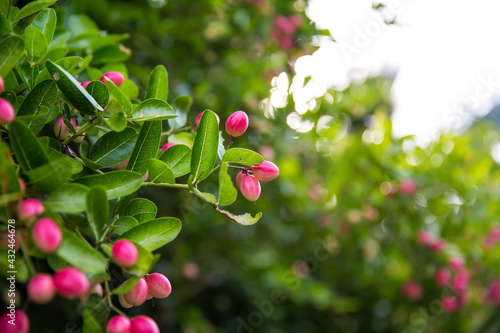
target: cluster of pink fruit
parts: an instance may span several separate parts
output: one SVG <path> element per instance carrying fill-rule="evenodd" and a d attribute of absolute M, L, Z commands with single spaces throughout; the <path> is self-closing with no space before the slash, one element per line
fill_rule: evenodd
<path fill-rule="evenodd" d="M 421 230 L 417 235 L 417 242 L 421 245 L 428 247 L 430 249 L 435 252 L 439 252 L 443 251 L 446 245 L 446 243 L 444 239 L 438 237 L 434 237 L 428 230 Z"/>
<path fill-rule="evenodd" d="M 1 124 L 5 124 L 9 123 L 13 121 L 15 116 L 15 111 L 11 104 L 6 100 L 2 98 L 0 98 L 0 122 Z M 0 75 L 0 95 L 4 90 L 5 84 L 3 79 Z"/>
<path fill-rule="evenodd" d="M 448 267 L 442 267 L 437 269 L 434 276 L 436 284 L 441 287 L 449 287 L 454 292 L 442 296 L 441 300 L 444 311 L 448 313 L 454 313 L 457 309 L 465 307 L 469 303 L 469 298 L 467 290 L 468 284 L 470 277 L 470 273 L 465 266 L 465 261 L 463 257 L 459 255 L 455 255 L 450 259 Z"/>
<path fill-rule="evenodd" d="M 271 28 L 271 35 L 279 44 L 282 49 L 287 50 L 291 49 L 294 44 L 293 35 L 298 27 L 301 23 L 301 18 L 297 15 L 293 15 L 289 17 L 279 15 L 274 19 L 273 24 Z"/>

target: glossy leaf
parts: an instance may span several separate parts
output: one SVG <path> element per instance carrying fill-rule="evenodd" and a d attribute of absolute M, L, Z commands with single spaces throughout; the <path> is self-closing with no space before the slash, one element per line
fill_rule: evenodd
<path fill-rule="evenodd" d="M 173 240 L 179 233 L 181 229 L 181 221 L 172 217 L 165 217 L 142 223 L 123 234 L 119 239 L 127 239 L 135 242 L 143 246 L 146 250 L 153 251 L 165 245 Z"/>
<path fill-rule="evenodd" d="M 0 41 L 0 76 L 4 77 L 16 64 L 23 54 L 24 50 L 24 40 L 17 36 L 10 36 Z"/>
<path fill-rule="evenodd" d="M 65 57 L 54 61 L 56 64 L 60 66 L 68 72 L 76 66 L 82 61 L 82 58 L 77 56 L 72 56 L 68 57 Z M 50 74 L 47 68 L 44 68 L 39 74 L 36 79 L 35 83 L 37 84 L 42 81 L 50 79 L 52 79 Z"/>
<path fill-rule="evenodd" d="M 123 211 L 122 216 L 129 216 L 133 218 L 140 223 L 146 221 L 153 220 L 156 216 L 158 210 L 156 205 L 151 201 L 147 199 L 141 198 L 136 198 L 131 201 Z"/>
<path fill-rule="evenodd" d="M 32 62 L 40 58 L 46 53 L 48 45 L 44 35 L 41 30 L 37 27 L 33 25 L 28 25 L 25 30 L 25 42 L 26 48 L 28 55 Z"/>
<path fill-rule="evenodd" d="M 21 9 L 17 14 L 12 21 L 15 22 L 23 18 L 33 14 L 43 9 L 52 5 L 58 1 L 56 0 L 37 0 L 27 4 L 23 7 Z"/>
<path fill-rule="evenodd" d="M 96 102 L 104 108 L 105 108 L 109 100 L 109 91 L 106 85 L 103 83 L 99 81 L 92 81 L 87 85 L 86 90 L 96 101 Z"/>
<path fill-rule="evenodd" d="M 127 128 L 121 132 L 109 132 L 99 138 L 92 147 L 89 154 L 89 158 L 94 162 L 104 165 L 113 166 L 120 163 L 129 157 L 131 154 L 138 136 L 135 130 L 131 128 Z"/>
<path fill-rule="evenodd" d="M 88 188 L 80 184 L 70 183 L 52 192 L 43 202 L 44 205 L 56 211 L 64 213 L 77 213 L 81 212 L 86 211 L 87 207 L 87 194 L 90 190 Z"/>
<path fill-rule="evenodd" d="M 194 179 L 194 184 L 208 177 L 214 166 L 217 155 L 218 141 L 219 135 L 217 118 L 213 112 L 207 109 L 202 115 L 195 139 L 193 146 L 190 169 Z"/>
<path fill-rule="evenodd" d="M 144 276 L 146 274 L 150 273 L 153 268 L 154 263 L 155 259 L 151 252 L 141 245 L 136 242 L 133 242 L 136 247 L 138 251 L 138 259 L 135 265 L 126 269 L 130 273 L 140 276 Z"/>
<path fill-rule="evenodd" d="M 130 120 L 134 122 L 139 122 L 151 120 L 160 120 L 171 119 L 177 117 L 174 111 L 170 105 L 166 102 L 158 99 L 148 99 L 136 106 L 131 116 L 130 115 Z"/>
<path fill-rule="evenodd" d="M 41 10 L 33 20 L 32 25 L 39 28 L 43 34 L 48 45 L 50 44 L 53 38 L 56 27 L 57 22 L 57 18 L 55 10 L 51 8 L 46 8 Z"/>
<path fill-rule="evenodd" d="M 172 184 L 175 183 L 175 179 L 174 175 L 172 171 L 165 162 L 155 159 L 149 159 L 149 169 L 148 173 L 150 181 L 154 183 L 168 183 Z"/>
<path fill-rule="evenodd" d="M 132 104 L 129 99 L 109 78 L 105 77 L 106 83 L 106 84 L 115 100 L 119 103 L 122 109 L 126 116 L 130 116 L 132 114 L 133 108 Z"/>
<path fill-rule="evenodd" d="M 4 15 L 0 13 L 0 35 L 5 35 L 9 34 L 12 30 L 12 26 L 10 22 Z"/>
<path fill-rule="evenodd" d="M 127 166 L 127 170 L 135 171 L 141 175 L 143 175 L 147 172 L 149 159 L 154 158 L 158 151 L 161 138 L 162 125 L 160 121 L 149 121 L 144 123 L 140 132 L 133 151 Z"/>
<path fill-rule="evenodd" d="M 131 216 L 122 216 L 113 223 L 113 233 L 117 235 L 121 235 L 132 228 L 138 225 L 138 221 L 134 218 Z"/>
<path fill-rule="evenodd" d="M 186 174 L 190 172 L 191 155 L 192 151 L 188 146 L 179 144 L 170 147 L 165 151 L 162 154 L 159 159 L 160 160 L 166 163 L 166 164 L 172 171 L 175 178 L 179 177 Z"/>
<path fill-rule="evenodd" d="M 242 148 L 234 148 L 227 150 L 223 156 L 222 161 L 225 162 L 237 164 L 249 167 L 255 164 L 263 163 L 264 159 L 261 155 L 251 150 L 246 149 Z"/>
<path fill-rule="evenodd" d="M 223 214 L 227 217 L 233 222 L 240 225 L 244 225 L 247 226 L 252 225 L 258 222 L 262 216 L 262 213 L 260 212 L 254 217 L 250 216 L 252 215 L 248 213 L 246 213 L 242 215 L 237 215 L 225 210 L 222 210 L 217 208 L 217 210 Z"/>
<path fill-rule="evenodd" d="M 168 97 L 168 74 L 166 68 L 162 65 L 157 65 L 152 71 L 149 77 L 146 89 L 145 96 L 145 100 L 153 98 L 154 99 L 158 99 L 162 100 L 166 102 Z"/>
<path fill-rule="evenodd" d="M 117 198 L 135 192 L 141 185 L 143 180 L 141 176 L 134 172 L 123 170 L 119 170 L 113 171 L 104 174 L 100 174 L 82 177 L 75 181 L 88 187 L 97 186 L 101 186 L 105 190 L 109 200 Z"/>
<path fill-rule="evenodd" d="M 63 228 L 63 241 L 56 253 L 58 257 L 75 267 L 80 269 L 85 272 L 90 273 L 96 273 L 105 272 L 107 268 L 107 261 L 99 252 L 94 249 L 87 243 L 71 232 Z"/>
<path fill-rule="evenodd" d="M 67 182 L 74 173 L 81 171 L 82 167 L 81 164 L 76 164 L 80 169 L 72 169 L 75 165 L 73 160 L 67 156 L 54 159 L 51 159 L 50 162 L 31 170 L 25 172 L 29 179 L 31 185 L 38 191 L 42 193 L 48 193 L 60 187 Z"/>
<path fill-rule="evenodd" d="M 45 153 L 36 138 L 28 128 L 24 124 L 19 121 L 14 120 L 10 126 L 10 139 L 11 147 L 21 168 L 26 172 L 34 169 L 48 163 L 49 161 Z"/>
<path fill-rule="evenodd" d="M 108 201 L 106 193 L 104 189 L 98 186 L 90 188 L 90 189 L 87 195 L 87 212 L 88 224 L 92 232 L 97 242 L 101 231 L 103 227 L 108 221 L 108 214 L 109 208 Z"/>
<path fill-rule="evenodd" d="M 17 116 L 36 115 L 39 111 L 39 107 L 42 105 L 50 107 L 54 104 L 57 98 L 57 89 L 56 84 L 51 80 L 49 79 L 44 81 L 37 84 L 28 94 L 19 108 Z"/>
<path fill-rule="evenodd" d="M 232 204 L 236 199 L 237 195 L 237 191 L 232 182 L 231 177 L 227 174 L 228 168 L 228 163 L 224 161 L 221 165 L 219 172 L 219 194 L 218 205 L 223 206 L 227 206 Z"/>

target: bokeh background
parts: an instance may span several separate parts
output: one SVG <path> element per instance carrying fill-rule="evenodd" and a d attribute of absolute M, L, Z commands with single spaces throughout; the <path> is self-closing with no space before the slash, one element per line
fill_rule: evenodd
<path fill-rule="evenodd" d="M 280 178 L 270 183 L 262 183 L 262 195 L 255 205 L 238 196 L 235 211 L 265 214 L 258 224 L 247 227 L 236 225 L 188 194 L 174 190 L 142 189 L 140 195 L 156 202 L 160 216 L 178 216 L 184 225 L 179 237 L 163 249 L 156 270 L 166 274 L 174 287 L 170 297 L 127 310 L 127 314 L 147 313 L 157 321 L 163 332 L 268 332 L 500 332 L 500 246 L 500 227 L 498 209 L 500 201 L 500 138 L 496 105 L 500 87 L 498 59 L 499 6 L 493 0 L 474 3 L 463 1 L 433 1 L 243 0 L 202 0 L 192 1 L 160 0 L 70 0 L 57 2 L 58 22 L 70 30 L 69 53 L 86 54 L 92 39 L 111 33 L 117 45 L 94 50 L 93 69 L 122 71 L 144 91 L 150 70 L 162 63 L 169 71 L 169 100 L 186 93 L 194 99 L 187 121 L 193 123 L 197 114 L 207 108 L 219 114 L 223 121 L 235 110 L 245 110 L 250 116 L 250 131 L 235 142 L 235 146 L 253 148 L 280 167 Z M 58 310 L 75 323 L 60 322 L 58 332 L 78 332 L 78 315 L 62 303 Z M 51 315 L 41 308 L 32 320 L 34 327 Z M 215 189 L 216 179 L 203 185 L 206 192 Z M 173 136 L 170 141 L 189 142 L 189 138 Z"/>

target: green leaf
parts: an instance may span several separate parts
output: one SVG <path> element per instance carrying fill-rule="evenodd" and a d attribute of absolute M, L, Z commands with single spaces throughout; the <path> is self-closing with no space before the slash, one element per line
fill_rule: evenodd
<path fill-rule="evenodd" d="M 86 140 L 82 141 L 79 147 L 79 151 L 80 157 L 87 167 L 91 169 L 92 170 L 96 170 L 101 169 L 104 165 L 97 163 L 94 162 L 87 158 L 88 144 Z"/>
<path fill-rule="evenodd" d="M 98 50 L 94 54 L 94 56 L 92 61 L 92 65 L 100 65 L 108 63 L 115 63 L 122 62 L 128 59 L 131 55 L 131 50 L 127 48 L 120 44 L 121 45 L 112 45 L 104 47 Z"/>
<path fill-rule="evenodd" d="M 19 75 L 22 81 L 28 86 L 28 90 L 32 90 L 36 83 L 36 79 L 40 73 L 38 65 L 34 65 L 32 68 L 31 64 L 24 58 L 20 58 L 22 59 L 17 63 L 16 67 Z"/>
<path fill-rule="evenodd" d="M 130 116 L 132 113 L 133 108 L 132 104 L 129 99 L 109 78 L 105 77 L 107 87 L 108 87 L 115 100 L 119 103 L 122 108 L 122 109 L 126 116 Z"/>
<path fill-rule="evenodd" d="M 171 128 L 176 129 L 183 127 L 186 124 L 188 112 L 192 104 L 192 98 L 188 95 L 183 95 L 175 98 L 172 103 L 172 107 L 175 113 L 178 117 L 171 119 L 168 121 Z"/>
<path fill-rule="evenodd" d="M 119 42 L 129 38 L 129 34 L 108 34 L 110 35 L 101 36 L 94 38 L 90 43 L 90 47 L 92 51 L 93 52 L 94 52 L 102 48 L 107 46 L 114 45 Z"/>
<path fill-rule="evenodd" d="M 122 216 L 113 223 L 113 234 L 120 235 L 121 235 L 132 228 L 138 225 L 138 221 L 134 218 L 131 216 Z"/>
<path fill-rule="evenodd" d="M 85 308 L 84 308 L 82 312 L 83 322 L 82 333 L 91 333 L 100 332 L 101 330 L 101 326 L 93 314 L 94 313 L 91 309 Z"/>
<path fill-rule="evenodd" d="M 149 77 L 148 83 L 147 84 L 145 96 L 145 100 L 153 98 L 162 100 L 167 102 L 168 94 L 168 74 L 166 69 L 163 65 L 159 65 L 154 68 Z"/>
<path fill-rule="evenodd" d="M 135 130 L 131 128 L 127 128 L 121 132 L 109 132 L 99 138 L 92 147 L 89 156 L 92 161 L 107 166 L 113 166 L 122 162 L 129 157 L 131 154 L 138 136 Z"/>
<path fill-rule="evenodd" d="M 114 199 L 135 192 L 141 185 L 143 181 L 142 176 L 134 172 L 123 170 L 117 170 L 102 174 L 87 176 L 79 178 L 75 181 L 88 187 L 97 186 L 101 186 L 106 192 L 108 200 Z"/>
<path fill-rule="evenodd" d="M 53 81 L 49 79 L 41 82 L 37 84 L 29 94 L 28 94 L 19 108 L 17 116 L 36 115 L 42 105 L 44 106 L 51 107 L 56 102 L 57 98 L 57 89 L 56 85 Z"/>
<path fill-rule="evenodd" d="M 87 207 L 87 194 L 90 190 L 88 188 L 82 185 L 74 183 L 70 183 L 52 192 L 46 199 L 42 201 L 45 206 L 54 210 L 58 212 L 65 213 L 77 213 L 81 212 L 86 211 Z"/>
<path fill-rule="evenodd" d="M 113 207 L 113 211 L 112 216 L 116 216 L 122 212 L 130 202 L 133 198 L 135 195 L 135 193 L 132 193 L 132 194 L 119 198 L 119 200 L 117 201 Z"/>
<path fill-rule="evenodd" d="M 232 182 L 231 177 L 227 174 L 228 167 L 228 163 L 224 161 L 221 165 L 219 173 L 219 196 L 218 205 L 225 206 L 231 205 L 236 199 L 237 195 L 237 191 Z"/>
<path fill-rule="evenodd" d="M 46 53 L 48 45 L 44 35 L 41 30 L 37 27 L 33 25 L 28 25 L 25 30 L 25 40 L 26 48 L 28 55 L 32 62 L 42 57 Z"/>
<path fill-rule="evenodd" d="M 108 201 L 105 190 L 100 187 L 91 187 L 87 195 L 87 215 L 89 226 L 97 242 L 99 239 L 100 233 L 103 227 L 108 221 L 108 216 L 109 206 Z"/>
<path fill-rule="evenodd" d="M 261 155 L 251 150 L 240 148 L 234 148 L 227 150 L 222 159 L 223 162 L 233 163 L 248 167 L 257 164 L 261 163 L 265 160 Z"/>
<path fill-rule="evenodd" d="M 242 215 L 237 215 L 227 211 L 216 208 L 216 209 L 227 217 L 233 222 L 240 225 L 246 225 L 244 226 L 252 225 L 258 222 L 262 216 L 262 213 L 260 212 L 254 217 L 250 216 L 252 215 L 248 213 L 246 213 Z"/>
<path fill-rule="evenodd" d="M 134 110 L 131 116 L 130 115 L 130 120 L 134 122 L 139 122 L 151 120 L 158 120 L 171 119 L 177 117 L 174 112 L 172 108 L 167 102 L 157 99 L 148 99 L 138 105 Z"/>
<path fill-rule="evenodd" d="M 73 160 L 67 156 L 64 156 L 56 159 L 52 159 L 47 163 L 32 170 L 26 171 L 25 173 L 34 189 L 42 193 L 48 193 L 58 188 L 68 181 L 73 173 L 81 171 L 82 167 L 79 163 L 79 169 L 75 170 L 73 168 L 75 165 Z"/>
<path fill-rule="evenodd" d="M 104 108 L 105 108 L 108 102 L 109 98 L 109 91 L 106 85 L 103 83 L 99 81 L 92 81 L 87 85 L 86 89 L 89 93 L 96 101 L 96 102 Z"/>
<path fill-rule="evenodd" d="M 217 118 L 211 110 L 207 110 L 203 112 L 193 146 L 191 162 L 191 174 L 193 175 L 195 184 L 208 177 L 214 166 L 217 156 L 218 143 L 219 135 Z"/>
<path fill-rule="evenodd" d="M 147 221 L 152 220 L 156 217 L 157 211 L 157 206 L 151 201 L 147 199 L 141 198 L 136 198 L 131 201 L 124 210 L 122 214 L 124 216 L 128 216 L 132 217 L 138 221 L 139 223 Z"/>
<path fill-rule="evenodd" d="M 57 22 L 57 18 L 55 10 L 51 8 L 45 8 L 39 12 L 33 21 L 31 25 L 38 27 L 42 32 L 48 45 L 50 44 L 53 38 L 56 27 Z"/>
<path fill-rule="evenodd" d="M 64 46 L 56 46 L 50 45 L 50 47 L 44 57 L 38 61 L 38 63 L 42 63 L 47 60 L 49 59 L 53 61 L 57 61 L 64 57 L 68 52 L 69 51 L 68 47 Z M 50 76 L 47 71 L 48 78 Z M 53 42 L 52 44 L 54 44 L 55 38 Z"/>
<path fill-rule="evenodd" d="M 82 60 L 82 58 L 77 56 L 68 56 L 70 57 L 65 57 L 57 60 L 55 61 L 54 62 L 68 72 L 78 65 Z M 36 84 L 44 80 L 52 79 L 50 74 L 47 68 L 46 68 L 41 71 L 37 77 L 36 82 Z"/>
<path fill-rule="evenodd" d="M 107 268 L 107 261 L 99 252 L 94 249 L 87 243 L 71 232 L 63 228 L 63 241 L 56 253 L 58 257 L 75 267 L 80 269 L 85 272 L 90 273 L 96 273 L 105 272 Z"/>
<path fill-rule="evenodd" d="M 138 251 L 138 259 L 135 265 L 131 267 L 126 268 L 127 272 L 140 276 L 143 276 L 151 271 L 155 262 L 155 258 L 152 253 L 142 246 L 136 242 L 133 242 L 136 247 Z"/>
<path fill-rule="evenodd" d="M 77 15 L 71 15 L 69 18 L 68 26 L 72 36 L 76 37 L 80 35 L 88 33 L 89 31 L 94 33 L 99 34 L 99 28 L 95 22 L 87 16 L 83 14 L 79 14 Z"/>
<path fill-rule="evenodd" d="M 46 66 L 53 79 L 63 94 L 73 105 L 76 109 L 85 114 L 91 115 L 95 115 L 95 108 L 99 111 L 104 111 L 103 109 L 75 78 L 60 66 L 50 61 L 46 61 Z"/>
<path fill-rule="evenodd" d="M 169 136 L 169 137 L 168 141 L 171 143 L 180 144 L 188 146 L 191 149 L 194 143 L 194 137 L 191 133 L 187 132 L 182 132 Z"/>
<path fill-rule="evenodd" d="M 54 4 L 58 0 L 39 0 L 28 3 L 24 6 L 17 14 L 11 22 L 15 22 L 23 18 L 33 14 L 41 10 Z"/>
<path fill-rule="evenodd" d="M 129 279 L 124 282 L 119 286 L 112 291 L 112 294 L 118 295 L 127 293 L 129 291 L 136 285 L 141 278 L 140 276 L 136 276 Z"/>
<path fill-rule="evenodd" d="M 172 171 L 165 162 L 155 159 L 149 159 L 149 179 L 154 183 L 168 183 L 173 184 L 175 183 L 175 179 L 174 175 Z"/>
<path fill-rule="evenodd" d="M 148 171 L 148 159 L 155 158 L 158 151 L 161 138 L 162 125 L 160 121 L 149 121 L 144 123 L 140 132 L 133 151 L 127 166 L 127 170 L 135 171 L 141 175 L 143 175 Z"/>
<path fill-rule="evenodd" d="M 120 88 L 122 91 L 127 97 L 127 98 L 132 99 L 137 97 L 139 93 L 139 90 L 135 82 L 131 80 L 127 79 L 126 78 L 120 87 Z"/>
<path fill-rule="evenodd" d="M 20 59 L 24 52 L 24 40 L 17 36 L 9 36 L 0 42 L 0 76 L 4 77 L 10 70 L 14 68 L 18 60 Z"/>
<path fill-rule="evenodd" d="M 52 114 L 49 110 L 47 106 L 43 105 L 39 107 L 39 111 L 36 115 L 22 116 L 18 116 L 15 118 L 19 121 L 22 121 L 33 133 L 33 134 L 37 135 L 43 127 Z"/>
<path fill-rule="evenodd" d="M 199 192 L 195 192 L 195 196 L 196 195 L 205 201 L 212 205 L 216 204 L 216 197 L 212 194 L 207 192 L 203 192 L 197 191 Z"/>
<path fill-rule="evenodd" d="M 5 86 L 4 89 L 6 91 L 16 91 L 19 86 L 18 82 L 14 73 L 12 70 L 9 70 L 7 74 L 3 77 Z M 1 49 L 0 51 L 1 53 Z"/>
<path fill-rule="evenodd" d="M 158 160 L 165 162 L 172 171 L 175 178 L 179 177 L 186 174 L 190 172 L 191 156 L 192 151 L 188 146 L 179 144 L 171 147 L 164 151 Z"/>
<path fill-rule="evenodd" d="M 12 26 L 10 22 L 4 15 L 0 13 L 0 35 L 9 35 L 12 30 Z"/>
<path fill-rule="evenodd" d="M 124 113 L 122 112 L 118 112 L 114 114 L 109 118 L 104 118 L 104 120 L 107 126 L 113 131 L 117 132 L 121 132 L 126 128 L 127 124 L 127 120 Z"/>
<path fill-rule="evenodd" d="M 156 219 L 142 223 L 123 234 L 119 239 L 127 239 L 135 242 L 143 246 L 146 250 L 153 251 L 165 245 L 173 240 L 179 233 L 181 229 L 181 221 L 176 218 L 170 217 Z"/>
<path fill-rule="evenodd" d="M 49 162 L 48 158 L 36 138 L 28 128 L 21 121 L 14 120 L 10 126 L 10 141 L 12 150 L 15 155 L 17 160 L 23 171 L 27 172 L 39 167 Z"/>

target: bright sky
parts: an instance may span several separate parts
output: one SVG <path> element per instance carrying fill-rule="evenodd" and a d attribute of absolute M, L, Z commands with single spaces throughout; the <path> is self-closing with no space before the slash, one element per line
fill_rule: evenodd
<path fill-rule="evenodd" d="M 487 113 L 494 104 L 500 102 L 500 0 L 442 0 L 438 1 L 424 0 L 382 0 L 388 7 L 382 12 L 372 9 L 372 0 L 310 0 L 307 15 L 322 29 L 329 29 L 336 42 L 322 37 L 318 42 L 321 46 L 313 55 L 299 58 L 295 67 L 297 74 L 296 81 L 301 81 L 301 77 L 312 76 L 310 89 L 305 93 L 300 82 L 296 82 L 302 94 L 293 97 L 303 104 L 304 110 L 297 110 L 299 114 L 307 111 L 305 103 L 310 96 L 323 94 L 327 87 L 342 89 L 353 79 L 390 72 L 397 73 L 391 93 L 395 109 L 393 116 L 394 135 L 399 136 L 415 134 L 419 140 L 426 141 L 434 136 L 438 130 L 464 127 L 475 115 Z M 397 24 L 388 26 L 380 22 L 383 16 L 388 20 L 396 19 Z"/>

